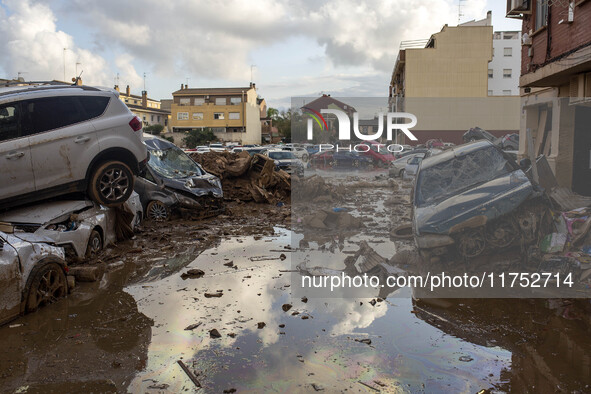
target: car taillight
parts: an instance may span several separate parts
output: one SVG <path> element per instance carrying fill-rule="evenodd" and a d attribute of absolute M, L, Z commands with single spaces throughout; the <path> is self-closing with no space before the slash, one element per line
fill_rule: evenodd
<path fill-rule="evenodd" d="M 137 116 L 135 116 L 129 123 L 130 127 L 134 130 L 132 131 L 138 131 L 142 129 L 142 123 L 139 117 Z"/>

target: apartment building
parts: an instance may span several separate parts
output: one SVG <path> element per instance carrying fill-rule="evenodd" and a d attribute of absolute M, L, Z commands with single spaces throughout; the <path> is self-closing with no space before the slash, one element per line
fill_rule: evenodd
<path fill-rule="evenodd" d="M 489 63 L 488 73 L 488 96 L 519 96 L 519 81 L 521 62 L 521 31 L 498 31 L 493 33 L 493 54 L 492 59 Z"/>
<path fill-rule="evenodd" d="M 584 0 L 573 1 L 561 0 L 507 0 L 507 17 L 522 19 L 521 75 L 520 80 L 521 93 L 520 132 L 520 154 L 534 157 L 540 154 L 545 154 L 559 184 L 583 195 L 591 195 L 591 110 L 591 2 Z M 533 152 L 528 149 L 528 136 L 531 136 Z"/>
<path fill-rule="evenodd" d="M 184 132 L 195 129 L 211 128 L 218 139 L 222 141 L 231 141 L 246 144 L 261 143 L 261 107 L 257 99 L 256 86 L 252 82 L 249 87 L 221 88 L 190 88 L 186 85 L 181 85 L 181 89 L 172 93 L 173 99 L 171 106 L 171 124 L 173 132 Z"/>
<path fill-rule="evenodd" d="M 147 97 L 147 91 L 142 91 L 141 97 L 140 95 L 131 94 L 129 85 L 127 85 L 125 91 L 121 92 L 118 85 L 114 85 L 114 89 L 120 93 L 119 98 L 127 105 L 130 110 L 142 120 L 144 127 L 156 124 L 159 124 L 163 126 L 168 130 L 170 111 L 161 108 L 161 101 L 149 98 Z"/>
<path fill-rule="evenodd" d="M 418 122 L 412 133 L 419 139 L 418 143 L 424 143 L 430 139 L 437 138 L 457 144 L 462 143 L 462 135 L 470 128 L 478 126 L 499 137 L 519 130 L 519 96 L 495 95 L 495 89 L 506 90 L 501 84 L 490 93 L 489 76 L 490 65 L 493 60 L 493 28 L 491 22 L 492 14 L 489 10 L 485 19 L 467 22 L 456 26 L 445 26 L 427 40 L 402 41 L 392 74 L 389 90 L 389 111 L 394 112 L 408 112 L 417 116 Z M 407 143 L 403 134 L 398 132 L 396 143 Z M 512 89 L 512 93 L 517 89 L 517 85 Z"/>

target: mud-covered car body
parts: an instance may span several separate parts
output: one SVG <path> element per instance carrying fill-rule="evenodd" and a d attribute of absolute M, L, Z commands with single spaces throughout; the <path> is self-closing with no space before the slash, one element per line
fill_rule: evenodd
<path fill-rule="evenodd" d="M 27 301 L 30 283 L 29 279 L 32 273 L 42 265 L 54 263 L 65 273 L 66 268 L 65 257 L 63 249 L 46 243 L 44 239 L 32 234 L 27 234 L 22 237 L 0 231 L 0 325 L 7 322 L 25 311 L 25 305 Z"/>
<path fill-rule="evenodd" d="M 178 209 L 199 214 L 205 211 L 214 214 L 223 210 L 223 193 L 220 178 L 208 173 L 177 146 L 165 140 L 155 137 L 145 137 L 144 142 L 148 148 L 149 158 L 145 175 L 137 178 L 135 190 L 139 195 L 146 217 L 151 217 L 149 211 L 150 202 L 159 202 L 168 210 Z"/>
<path fill-rule="evenodd" d="M 87 257 L 90 252 L 97 252 L 106 245 L 117 241 L 115 228 L 117 219 L 115 208 L 109 208 L 89 200 L 64 200 L 62 201 L 52 201 L 16 209 L 0 214 L 0 221 L 10 223 L 14 228 L 15 234 L 26 237 L 25 233 L 34 233 L 36 236 L 51 240 L 54 244 L 65 249 L 67 256 Z M 143 210 L 138 194 L 134 192 L 125 203 L 126 209 L 134 214 L 131 225 L 135 226 L 141 221 Z M 97 235 L 92 232 L 98 232 L 98 239 L 93 239 Z"/>
<path fill-rule="evenodd" d="M 437 155 L 423 159 L 418 171 L 414 190 L 413 229 L 416 243 L 419 249 L 430 249 L 443 247 L 454 244 L 459 240 L 465 246 L 462 240 L 476 237 L 479 241 L 478 250 L 462 253 L 468 257 L 482 253 L 484 245 L 502 247 L 507 246 L 520 235 L 520 217 L 524 212 L 517 213 L 518 208 L 523 208 L 525 202 L 542 196 L 543 192 L 538 186 L 534 185 L 514 160 L 490 142 L 482 140 L 454 147 Z"/>

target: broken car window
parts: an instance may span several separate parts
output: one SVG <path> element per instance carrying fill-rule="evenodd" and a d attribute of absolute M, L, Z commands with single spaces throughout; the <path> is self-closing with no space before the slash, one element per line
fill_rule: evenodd
<path fill-rule="evenodd" d="M 417 185 L 417 203 L 419 207 L 437 203 L 480 184 L 487 182 L 514 170 L 503 155 L 495 147 L 491 146 L 457 157 L 453 157 L 449 160 L 421 169 Z"/>
<path fill-rule="evenodd" d="M 201 176 L 203 173 L 196 163 L 180 149 L 172 147 L 164 150 L 150 150 L 149 160 L 148 164 L 156 173 L 165 178 L 178 179 L 185 178 L 191 176 Z"/>

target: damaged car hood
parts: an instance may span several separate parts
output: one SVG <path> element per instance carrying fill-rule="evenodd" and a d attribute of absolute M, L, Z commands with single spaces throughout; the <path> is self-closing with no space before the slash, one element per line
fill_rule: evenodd
<path fill-rule="evenodd" d="M 161 180 L 164 186 L 172 189 L 189 192 L 196 196 L 201 196 L 212 195 L 215 197 L 222 198 L 223 194 L 221 186 L 217 177 L 211 174 L 204 174 L 204 175 L 178 179 L 162 178 Z"/>
<path fill-rule="evenodd" d="M 11 223 L 32 224 L 42 225 L 54 220 L 59 220 L 64 216 L 93 206 L 93 202 L 86 200 L 81 200 L 77 201 L 55 201 L 29 207 L 20 208 L 3 213 L 0 216 L 0 221 Z"/>
<path fill-rule="evenodd" d="M 479 185 L 449 198 L 437 204 L 421 207 L 415 207 L 415 216 L 416 230 L 418 234 L 428 233 L 443 234 L 451 234 L 461 230 L 467 221 L 476 222 L 482 225 L 491 220 L 508 213 L 514 210 L 526 200 L 539 194 L 521 169 L 513 172 Z"/>

